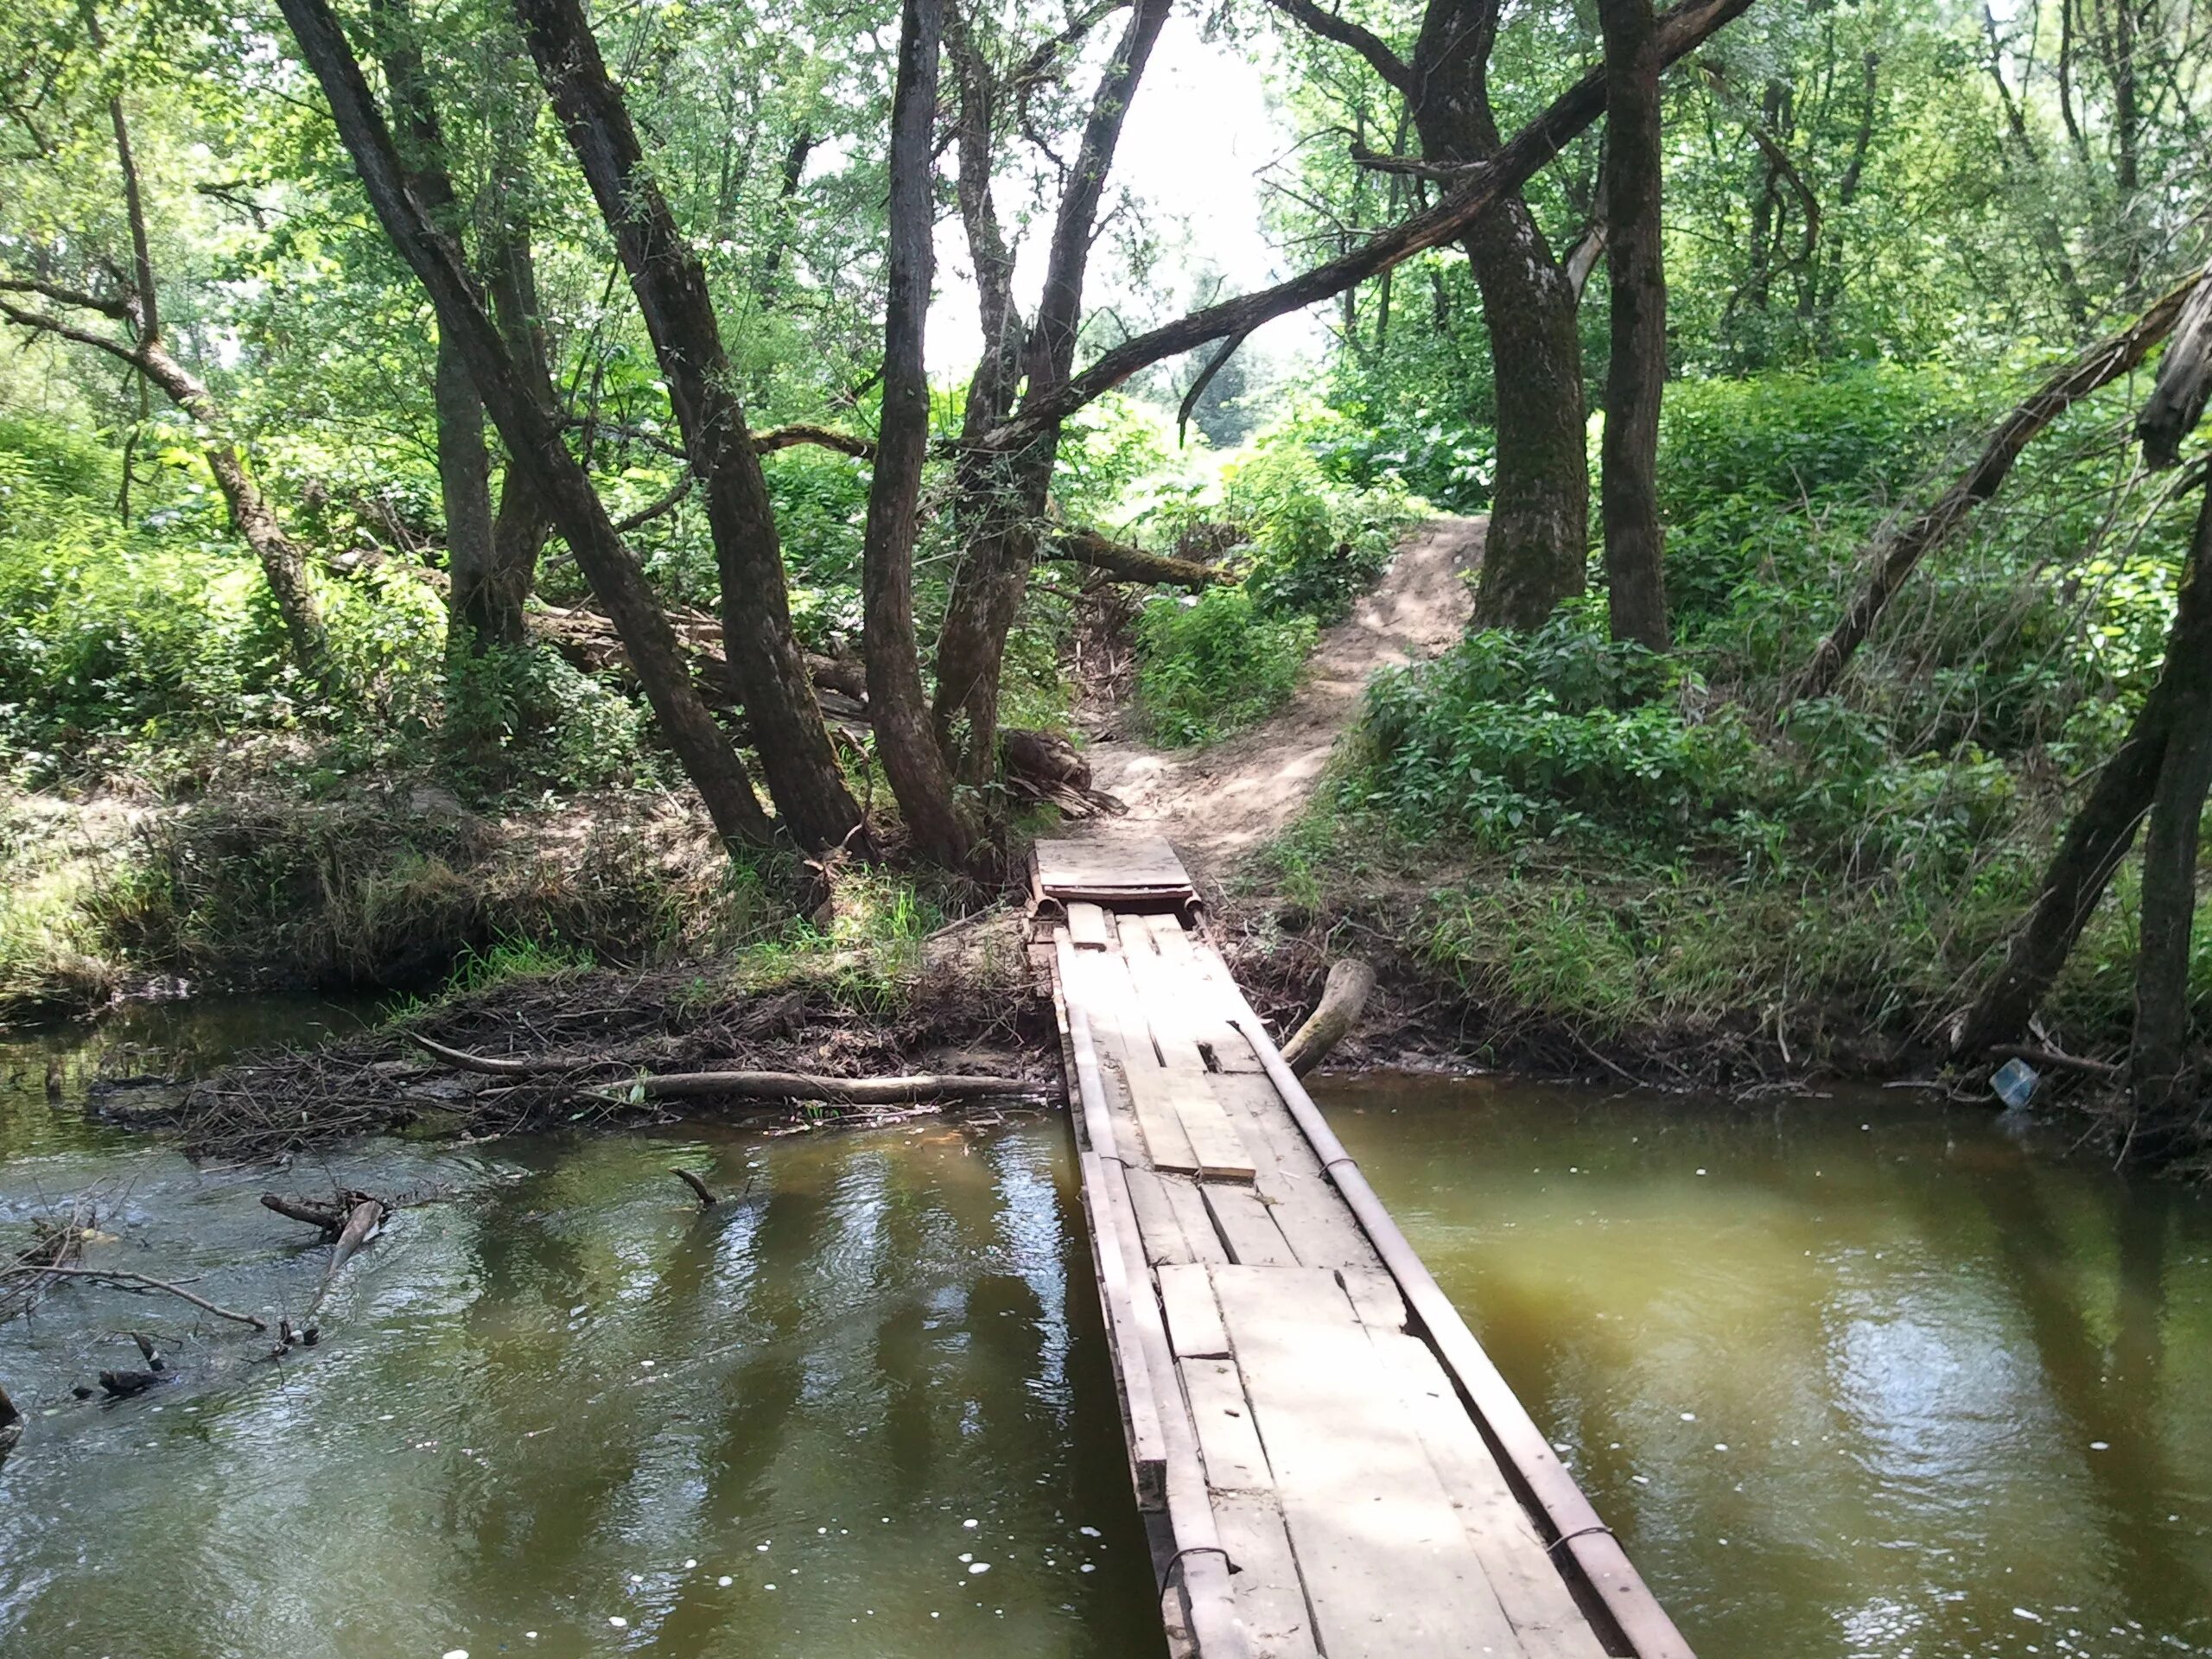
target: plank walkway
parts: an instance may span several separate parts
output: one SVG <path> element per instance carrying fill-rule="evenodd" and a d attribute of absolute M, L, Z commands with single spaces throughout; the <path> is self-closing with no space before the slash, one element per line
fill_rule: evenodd
<path fill-rule="evenodd" d="M 1137 1497 L 1152 1542 L 1170 1652 L 1205 1659 L 1429 1659 L 1433 1656 L 1689 1659 L 1689 1649 L 1290 1073 L 1202 928 L 1190 880 L 1165 842 L 1040 842 L 1033 873 L 1038 952 L 1052 974 L 1072 1090 L 1082 1185 Z"/>

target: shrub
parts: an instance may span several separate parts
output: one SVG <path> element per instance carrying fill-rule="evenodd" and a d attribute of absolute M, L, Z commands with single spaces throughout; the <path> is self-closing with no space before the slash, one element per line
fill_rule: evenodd
<path fill-rule="evenodd" d="M 1268 615 L 1249 592 L 1240 588 L 1217 588 L 1195 601 L 1155 599 L 1139 618 L 1139 641 L 1142 661 L 1138 677 L 1138 703 L 1147 729 L 1155 741 L 1178 747 L 1210 741 L 1252 724 L 1287 701 L 1295 687 L 1318 627 L 1310 615 Z"/>

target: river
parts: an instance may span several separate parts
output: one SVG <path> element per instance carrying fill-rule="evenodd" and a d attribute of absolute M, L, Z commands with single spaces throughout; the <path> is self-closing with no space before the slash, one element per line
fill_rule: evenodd
<path fill-rule="evenodd" d="M 1132 1656 L 1160 1654 L 1062 1120 L 1051 1115 L 810 1135 L 707 1128 L 459 1145 L 382 1140 L 270 1169 L 195 1169 L 161 1140 L 86 1122 L 75 1098 L 94 1062 L 132 1070 L 131 1044 L 187 1047 L 205 1065 L 238 1043 L 351 1024 L 350 1010 L 266 1001 L 146 1013 L 102 1032 L 0 1038 L 0 1237 L 88 1187 L 102 1194 L 100 1262 L 175 1279 L 224 1305 L 298 1312 L 315 1293 L 327 1249 L 255 1202 L 260 1191 L 350 1185 L 416 1198 L 333 1291 L 320 1347 L 271 1361 L 269 1341 L 170 1301 L 73 1284 L 0 1331 L 0 1379 L 30 1416 L 23 1446 L 0 1469 L 0 1651 L 13 1658 L 532 1654 Z M 1332 1121 L 1705 1658 L 2212 1652 L 2212 1204 L 2024 1144 L 1983 1113 L 1893 1094 L 1742 1108 L 1506 1084 L 1380 1081 L 1325 1089 Z M 177 1380 L 126 1402 L 74 1400 L 100 1369 L 137 1365 L 130 1331 L 155 1335 Z M 681 1162 L 733 1196 L 702 1214 L 667 1171 Z"/>

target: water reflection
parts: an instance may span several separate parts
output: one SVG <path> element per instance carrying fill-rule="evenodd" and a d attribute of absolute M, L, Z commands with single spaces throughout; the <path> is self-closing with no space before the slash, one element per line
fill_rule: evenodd
<path fill-rule="evenodd" d="M 2005 1137 L 1986 1116 L 1880 1094 L 1748 1113 L 1723 1105 L 1496 1085 L 1384 1083 L 1327 1090 L 1332 1122 L 1539 1421 L 1545 1425 L 1703 1657 L 2212 1652 L 2212 1206 L 2202 1193 L 2132 1183 Z"/>
<path fill-rule="evenodd" d="M 1064 1122 L 1045 1117 L 1001 1125 L 785 1139 L 704 1130 L 443 1150 L 385 1141 L 305 1165 L 275 1184 L 445 1190 L 445 1200 L 404 1211 L 331 1296 L 321 1348 L 270 1364 L 264 1341 L 111 1291 L 73 1286 L 36 1319 L 0 1326 L 0 1375 L 34 1416 L 32 1435 L 0 1475 L 10 1542 L 0 1558 L 0 1651 L 54 1659 L 130 1651 L 180 1655 L 596 1654 L 637 1649 L 682 1656 L 895 1654 L 1155 1655 L 1160 1648 L 1069 1169 Z M 196 1172 L 158 1143 L 86 1124 L 45 1102 L 42 1064 L 26 1065 L 0 1105 L 0 1217 L 18 1218 L 98 1178 L 117 1194 L 115 1259 L 156 1258 L 230 1305 L 297 1311 L 313 1294 L 324 1255 L 254 1203 L 268 1172 Z M 179 1360 L 180 1382 L 113 1408 L 71 1401 L 67 1386 L 116 1363 L 130 1328 L 150 1328 Z M 666 1172 L 680 1162 L 729 1198 L 702 1213 Z"/>

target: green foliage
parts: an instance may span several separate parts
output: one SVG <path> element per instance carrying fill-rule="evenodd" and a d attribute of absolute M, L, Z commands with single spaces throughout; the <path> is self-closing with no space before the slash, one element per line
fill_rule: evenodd
<path fill-rule="evenodd" d="M 1403 824 L 1423 834 L 1454 830 L 1484 846 L 1574 831 L 1622 831 L 1676 844 L 1745 810 L 1758 792 L 1759 748 L 1738 713 L 1726 707 L 1694 719 L 1703 690 L 1681 665 L 1603 637 L 1598 607 L 1572 607 L 1533 636 L 1487 630 L 1433 664 L 1384 673 L 1371 689 L 1361 736 L 1369 761 L 1366 778 L 1346 786 L 1363 803 L 1385 807 Z"/>
<path fill-rule="evenodd" d="M 1262 719 L 1290 697 L 1320 626 L 1340 619 L 1388 563 L 1394 536 L 1414 513 L 1412 501 L 1396 487 L 1349 488 L 1333 481 L 1322 467 L 1305 423 L 1281 423 L 1221 466 L 1218 487 L 1163 491 L 1150 523 L 1171 531 L 1201 526 L 1237 537 L 1229 556 L 1244 573 L 1241 587 L 1211 589 L 1201 597 L 1165 596 L 1149 601 L 1140 619 L 1138 700 L 1147 728 L 1155 741 L 1178 746 L 1210 742 Z"/>
<path fill-rule="evenodd" d="M 1272 616 L 1304 615 L 1325 624 L 1347 613 L 1353 598 L 1372 583 L 1389 561 L 1392 534 L 1410 514 L 1403 494 L 1387 491 L 1347 491 L 1332 485 L 1308 443 L 1293 428 L 1262 442 L 1249 456 L 1224 467 L 1221 512 L 1224 519 L 1244 531 L 1255 551 L 1246 585 L 1261 613 Z"/>
<path fill-rule="evenodd" d="M 1243 588 L 1216 588 L 1195 601 L 1161 597 L 1149 603 L 1140 620 L 1138 701 L 1147 731 L 1155 741 L 1174 747 L 1209 742 L 1253 724 L 1287 700 L 1295 687 L 1318 630 L 1314 620 L 1304 614 L 1271 615 Z"/>

